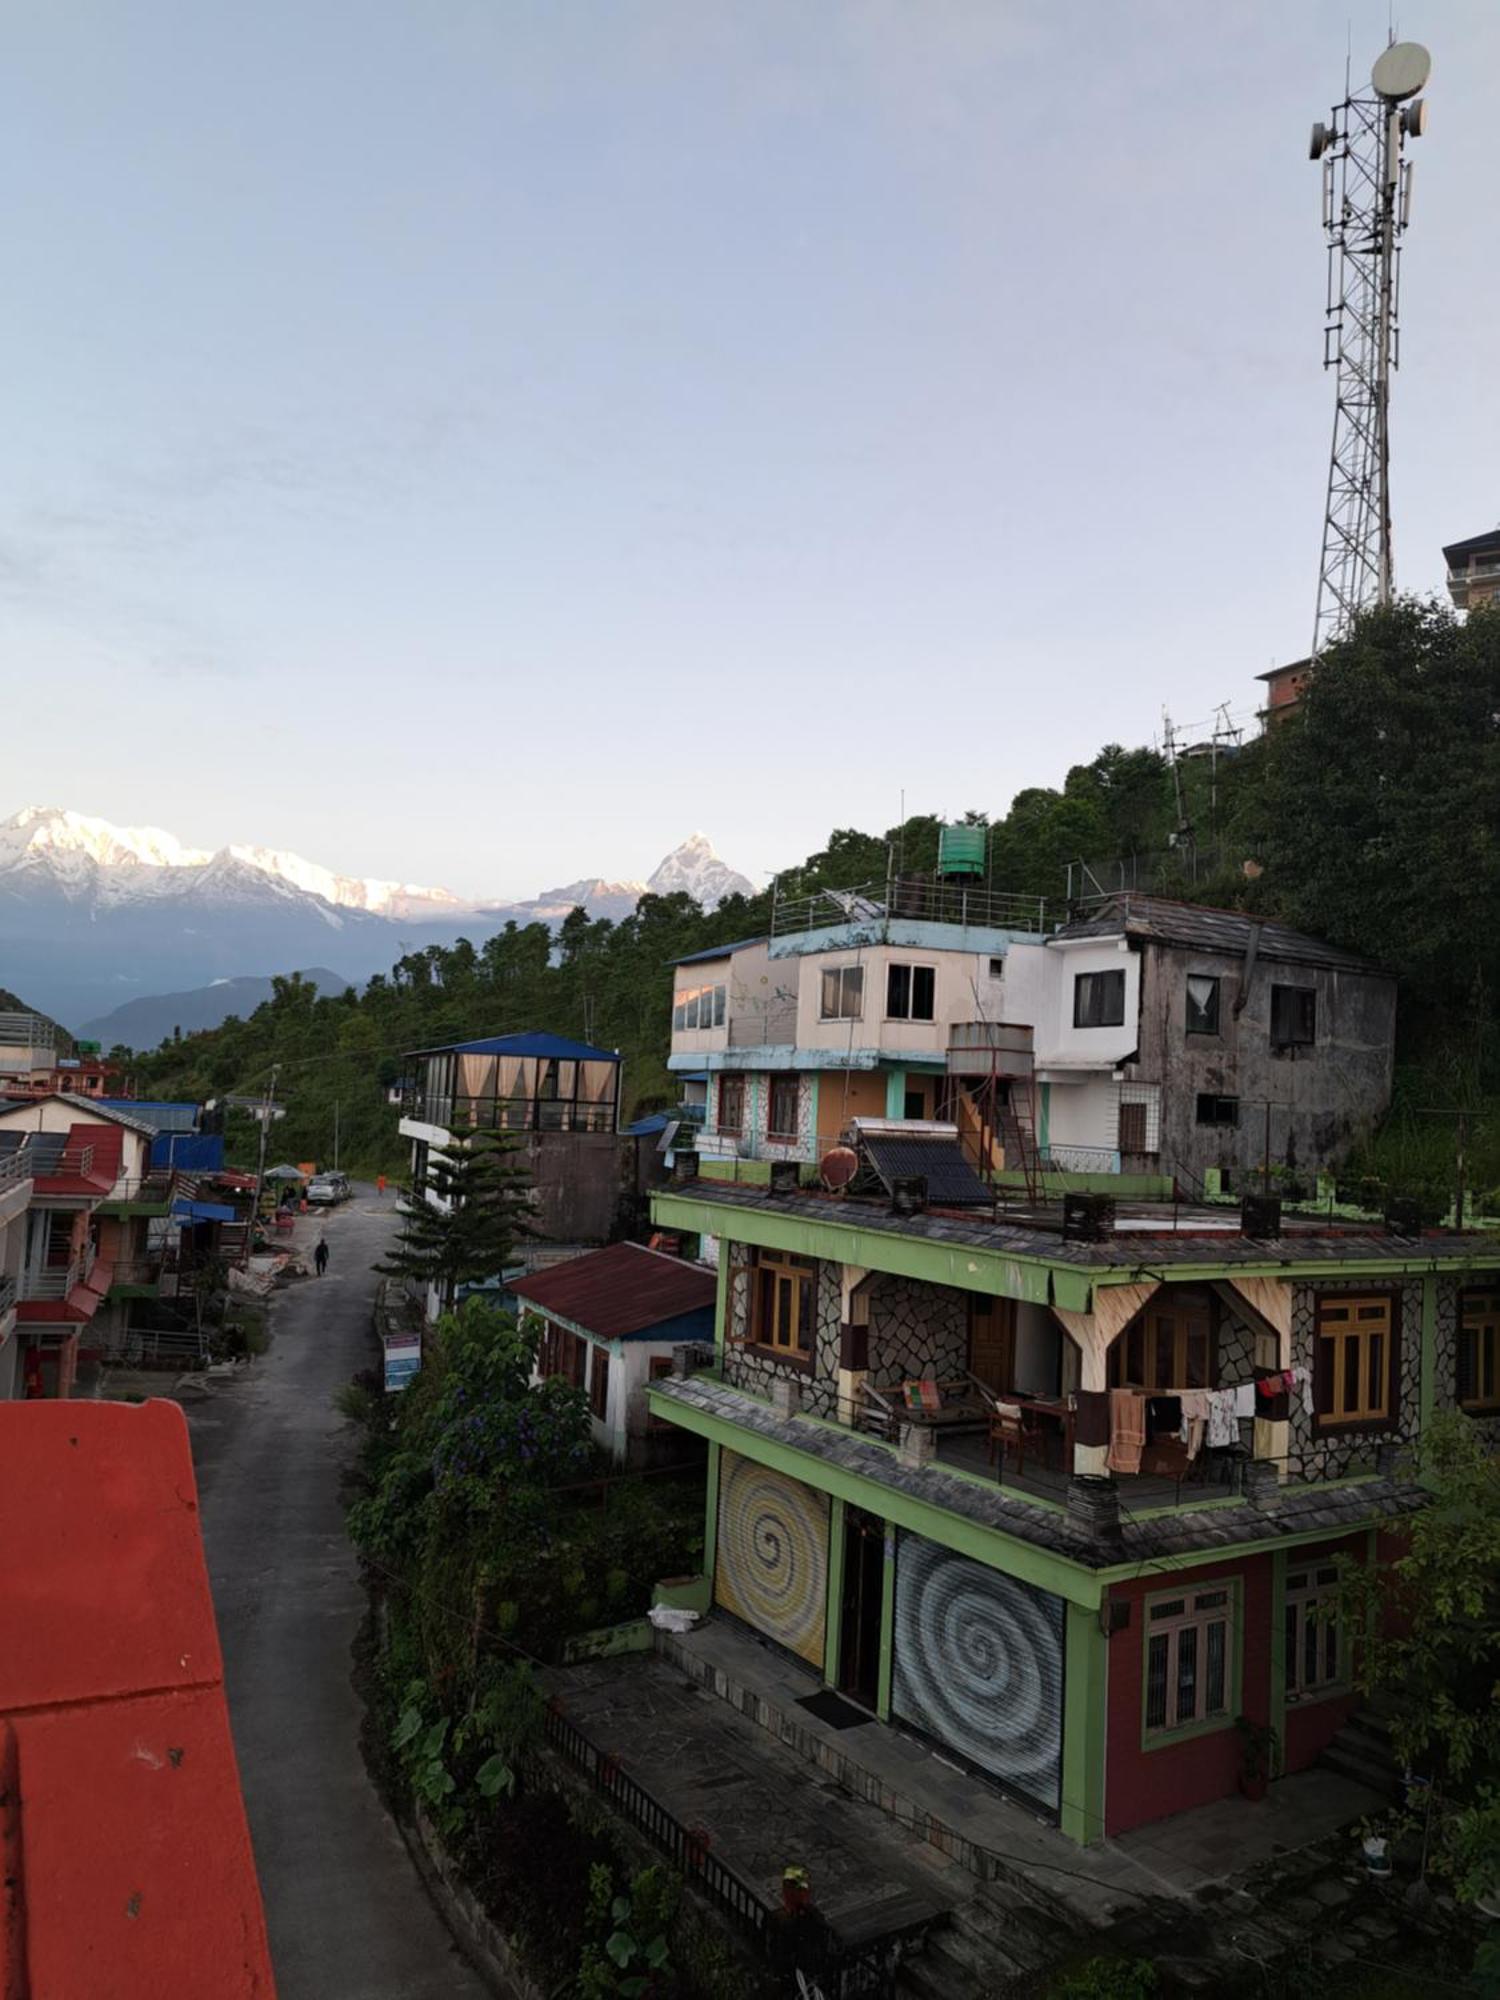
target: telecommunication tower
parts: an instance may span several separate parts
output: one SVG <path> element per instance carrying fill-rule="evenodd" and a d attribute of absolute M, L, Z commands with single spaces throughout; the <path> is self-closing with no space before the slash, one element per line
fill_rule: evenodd
<path fill-rule="evenodd" d="M 1430 54 L 1418 43 L 1392 43 L 1378 56 L 1367 93 L 1351 93 L 1311 130 L 1310 158 L 1323 163 L 1323 222 L 1328 241 L 1328 277 L 1323 366 L 1336 370 L 1336 405 L 1311 659 L 1344 633 L 1360 609 L 1390 601 L 1394 587 L 1390 491 L 1389 405 L 1391 372 L 1399 365 L 1399 255 L 1410 212 L 1411 164 L 1404 156 L 1404 143 L 1425 130 L 1426 103 L 1419 97 L 1431 70 Z"/>

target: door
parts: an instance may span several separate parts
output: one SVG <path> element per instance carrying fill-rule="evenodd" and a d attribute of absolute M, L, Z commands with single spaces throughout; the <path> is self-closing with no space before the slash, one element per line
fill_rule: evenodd
<path fill-rule="evenodd" d="M 821 1670 L 825 1656 L 829 1503 L 826 1495 L 726 1448 L 722 1451 L 714 1587 L 715 1601 L 743 1622 Z"/>
<path fill-rule="evenodd" d="M 969 1319 L 968 1368 L 987 1388 L 998 1393 L 1009 1392 L 1013 1386 L 1015 1311 L 1015 1300 L 979 1294 L 969 1294 Z"/>
<path fill-rule="evenodd" d="M 1062 1739 L 1064 1601 L 1058 1597 L 903 1530 L 898 1539 L 893 1632 L 892 1713 L 1036 1804 L 1055 1812 L 1060 1802 Z"/>
<path fill-rule="evenodd" d="M 872 1711 L 877 1708 L 884 1583 L 886 1528 L 882 1520 L 852 1505 L 845 1509 L 844 1571 L 840 1617 L 839 1690 Z"/>

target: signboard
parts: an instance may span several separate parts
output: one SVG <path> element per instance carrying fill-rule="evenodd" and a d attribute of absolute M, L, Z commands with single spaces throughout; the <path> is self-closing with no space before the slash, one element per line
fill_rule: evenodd
<path fill-rule="evenodd" d="M 419 1371 L 421 1363 L 421 1339 L 418 1333 L 403 1332 L 384 1336 L 385 1366 L 385 1389 L 387 1393 L 404 1390 Z"/>

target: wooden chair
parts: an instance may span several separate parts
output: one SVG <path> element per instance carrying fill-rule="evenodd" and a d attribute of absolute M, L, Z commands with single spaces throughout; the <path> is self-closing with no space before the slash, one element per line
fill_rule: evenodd
<path fill-rule="evenodd" d="M 989 1420 L 989 1458 L 996 1467 L 997 1481 L 1003 1482 L 1004 1454 L 1008 1447 L 1016 1452 L 1016 1471 L 1023 1475 L 1027 1434 L 1024 1412 L 1018 1404 L 995 1403 Z"/>

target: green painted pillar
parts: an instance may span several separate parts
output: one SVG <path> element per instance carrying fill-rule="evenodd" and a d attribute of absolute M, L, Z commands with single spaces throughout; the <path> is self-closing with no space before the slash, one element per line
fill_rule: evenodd
<path fill-rule="evenodd" d="M 829 1685 L 836 1686 L 839 1678 L 842 1623 L 841 1617 L 845 1550 L 845 1517 L 846 1501 L 835 1496 L 830 1502 L 829 1539 L 825 1625 L 826 1637 L 825 1642 L 824 1679 Z"/>
<path fill-rule="evenodd" d="M 1037 1136 L 1038 1148 L 1044 1156 L 1050 1148 L 1050 1084 L 1044 1083 L 1040 1086 L 1039 1121 Z"/>
<path fill-rule="evenodd" d="M 877 1715 L 883 1721 L 889 1721 L 891 1713 L 891 1696 L 894 1652 L 894 1604 L 896 1548 L 897 1536 L 895 1526 L 887 1521 L 885 1528 L 881 1630 L 877 1702 Z"/>
<path fill-rule="evenodd" d="M 727 1338 L 727 1324 L 729 1308 L 730 1243 L 721 1235 L 718 1244 L 718 1266 L 714 1330 L 715 1366 L 722 1369 Z"/>
<path fill-rule="evenodd" d="M 1104 1838 L 1106 1733 L 1108 1694 L 1108 1641 L 1101 1630 L 1098 1611 L 1070 1602 L 1066 1611 L 1063 1738 L 1060 1829 L 1081 1846 Z M 1113 1643 L 1139 1643 L 1139 1633 L 1129 1627 Z"/>
<path fill-rule="evenodd" d="M 1281 1776 L 1285 1768 L 1286 1675 L 1285 1664 L 1286 1594 L 1287 1553 L 1283 1548 L 1271 1552 L 1271 1649 L 1268 1724 L 1275 1733 L 1274 1775 Z"/>
<path fill-rule="evenodd" d="M 887 1073 L 886 1110 L 885 1117 L 898 1120 L 903 1117 L 905 1104 L 906 1072 L 902 1069 L 896 1069 Z"/>
<path fill-rule="evenodd" d="M 1429 1275 L 1423 1278 L 1420 1327 L 1421 1353 L 1419 1402 L 1419 1433 L 1425 1435 L 1432 1421 L 1436 1406 L 1437 1294 L 1438 1279 Z"/>
<path fill-rule="evenodd" d="M 712 1581 L 715 1572 L 716 1556 L 716 1541 L 721 1447 L 716 1441 L 709 1441 L 706 1474 L 706 1496 L 703 1565 L 704 1574 Z"/>

